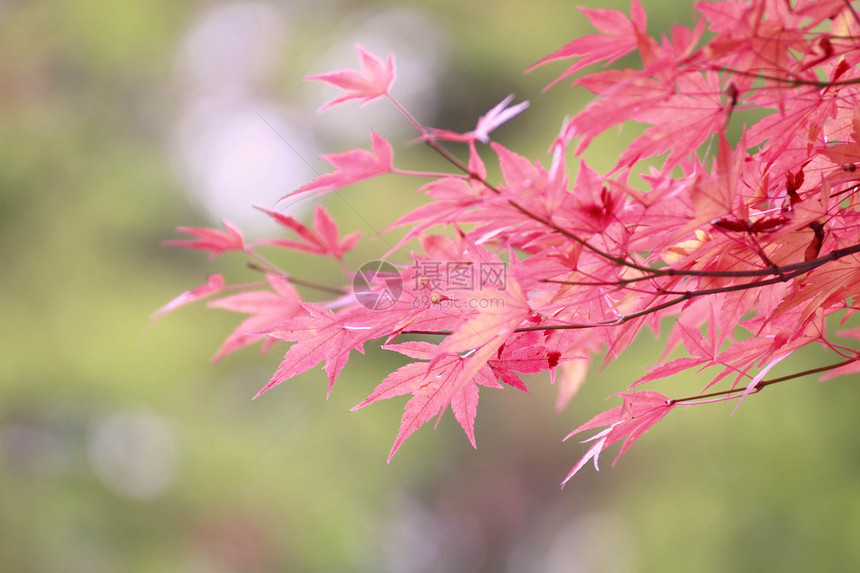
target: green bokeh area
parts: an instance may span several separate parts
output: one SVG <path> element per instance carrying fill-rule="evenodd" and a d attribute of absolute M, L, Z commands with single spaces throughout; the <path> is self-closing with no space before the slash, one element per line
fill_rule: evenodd
<path fill-rule="evenodd" d="M 345 135 L 312 112 L 333 92 L 306 88 L 300 77 L 325 71 L 332 45 L 386 44 L 385 34 L 367 38 L 353 30 L 381 15 L 430 22 L 446 57 L 431 79 L 439 94 L 419 115 L 435 126 L 468 131 L 478 117 L 510 92 L 533 102 L 526 114 L 498 131 L 498 140 L 523 154 L 543 158 L 562 118 L 583 106 L 587 96 L 562 85 L 542 95 L 541 90 L 562 67 L 521 74 L 524 68 L 589 28 L 573 4 L 557 0 L 530 3 L 489 1 L 212 3 L 151 1 L 0 2 L 0 303 L 0 572 L 52 572 L 511 571 L 566 572 L 849 571 L 860 561 L 860 456 L 852 376 L 821 384 L 810 378 L 770 387 L 732 414 L 733 404 L 674 411 L 629 451 L 613 470 L 609 450 L 599 474 L 588 467 L 561 491 L 558 484 L 586 448 L 563 435 L 612 404 L 603 398 L 626 388 L 660 354 L 660 342 L 643 338 L 620 361 L 593 372 L 566 412 L 554 412 L 555 391 L 546 375 L 529 377 L 530 396 L 512 389 L 483 392 L 474 452 L 451 415 L 411 436 L 389 465 L 384 462 L 398 427 L 405 398 L 349 413 L 401 361 L 376 347 L 353 357 L 327 400 L 325 373 L 319 367 L 250 401 L 276 368 L 282 347 L 265 356 L 248 348 L 214 365 L 209 360 L 239 316 L 192 306 L 150 325 L 150 314 L 181 292 L 203 283 L 208 272 L 224 272 L 232 283 L 257 279 L 241 259 L 227 256 L 208 264 L 205 255 L 162 247 L 178 225 L 217 225 L 222 212 L 211 211 L 183 167 L 175 136 L 190 107 L 189 69 L 180 56 L 206 15 L 219 8 L 262 7 L 282 16 L 273 22 L 280 55 L 244 88 L 290 107 L 289 114 L 323 153 L 367 144 L 366 135 Z M 323 199 L 346 233 L 359 229 L 367 239 L 418 202 L 413 181 L 384 178 Z M 340 281 L 338 267 L 298 256 L 280 261 L 298 274 L 324 283 Z M 587 159 L 602 170 L 612 166 L 630 133 L 600 138 Z M 690 10 L 651 2 L 649 31 L 665 30 Z M 396 151 L 409 168 L 445 168 L 422 147 L 400 145 Z M 354 269 L 385 252 L 388 239 L 369 240 L 346 260 Z M 695 394 L 707 380 L 686 377 L 653 387 L 669 395 Z M 809 348 L 783 367 L 786 372 L 818 365 L 823 353 Z M 350 115 L 397 116 L 382 104 L 348 105 Z M 211 74 L 236 75 L 204 53 L 196 62 Z M 250 195 L 234 215 L 254 221 Z M 414 135 L 396 129 L 388 134 L 397 146 Z M 306 158 L 317 171 L 328 168 L 313 156 Z"/>

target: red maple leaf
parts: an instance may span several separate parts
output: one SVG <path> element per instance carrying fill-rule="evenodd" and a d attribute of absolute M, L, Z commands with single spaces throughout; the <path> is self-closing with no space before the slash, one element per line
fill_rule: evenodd
<path fill-rule="evenodd" d="M 498 350 L 496 357 L 489 359 L 488 365 L 496 376 L 504 383 L 527 392 L 527 387 L 516 373 L 537 373 L 546 370 L 552 370 L 559 364 L 560 356 L 559 352 L 547 348 L 542 344 L 543 334 L 537 331 L 513 334 Z"/>

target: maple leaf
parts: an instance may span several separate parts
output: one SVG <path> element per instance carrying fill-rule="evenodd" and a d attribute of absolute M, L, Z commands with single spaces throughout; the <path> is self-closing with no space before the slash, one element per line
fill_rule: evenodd
<path fill-rule="evenodd" d="M 489 143 L 489 134 L 501 125 L 505 123 L 529 107 L 529 101 L 524 101 L 511 107 L 507 107 L 513 100 L 515 94 L 510 94 L 486 114 L 480 117 L 477 123 L 475 134 L 476 139 L 485 144 Z"/>
<path fill-rule="evenodd" d="M 524 101 L 511 107 L 507 107 L 513 100 L 515 94 L 510 94 L 488 112 L 479 118 L 475 130 L 464 133 L 459 133 L 447 130 L 437 129 L 428 130 L 427 139 L 461 142 L 473 142 L 478 141 L 487 145 L 490 141 L 489 134 L 496 129 L 529 107 L 529 101 Z"/>
<path fill-rule="evenodd" d="M 297 190 L 287 195 L 287 197 L 302 193 L 321 190 L 325 193 L 339 189 L 358 182 L 367 179 L 391 172 L 393 168 L 393 154 L 391 146 L 385 138 L 372 131 L 372 152 L 362 149 L 355 149 L 345 152 L 325 155 L 321 157 L 335 168 L 334 172 L 317 178 L 301 187 Z"/>
<path fill-rule="evenodd" d="M 294 342 L 284 356 L 279 367 L 268 383 L 253 397 L 256 398 L 280 383 L 316 366 L 324 360 L 329 381 L 328 396 L 332 391 L 335 379 L 347 362 L 351 351 L 356 350 L 363 353 L 363 342 L 367 339 L 358 331 L 352 330 L 338 321 L 334 313 L 317 305 L 303 303 L 301 308 L 304 312 L 266 332 L 267 335 L 279 340 Z"/>
<path fill-rule="evenodd" d="M 652 391 L 616 394 L 624 400 L 622 405 L 596 416 L 566 436 L 565 440 L 580 432 L 603 426 L 609 427 L 585 441 L 595 441 L 595 443 L 573 468 L 562 482 L 562 486 L 574 476 L 589 460 L 593 460 L 595 468 L 599 470 L 598 459 L 600 453 L 615 442 L 625 439 L 621 449 L 613 462 L 613 466 L 628 448 L 652 426 L 658 422 L 675 407 L 674 403 L 662 394 Z"/>
<path fill-rule="evenodd" d="M 201 228 L 180 226 L 176 228 L 177 232 L 188 234 L 197 237 L 197 239 L 185 240 L 167 240 L 162 243 L 166 246 L 188 248 L 198 250 L 210 251 L 210 260 L 226 252 L 235 251 L 243 251 L 245 247 L 243 237 L 240 230 L 227 220 L 222 220 L 225 231 L 209 228 Z"/>
<path fill-rule="evenodd" d="M 561 375 L 556 377 L 556 381 L 559 387 L 556 401 L 554 405 L 556 411 L 561 412 L 568 405 L 570 401 L 578 392 L 584 383 L 588 369 L 589 363 L 586 358 L 564 362 L 560 364 Z"/>
<path fill-rule="evenodd" d="M 536 189 L 541 192 L 543 187 L 537 185 L 540 178 L 545 175 L 544 170 L 536 167 L 526 158 L 514 153 L 497 143 L 493 143 L 491 147 L 498 157 L 501 170 L 506 183 L 506 187 L 512 191 L 516 197 L 520 197 L 527 192 Z"/>
<path fill-rule="evenodd" d="M 360 56 L 361 71 L 351 70 L 338 70 L 322 74 L 306 76 L 307 80 L 325 82 L 342 90 L 346 93 L 326 103 L 316 111 L 320 113 L 337 104 L 354 99 L 362 99 L 362 105 L 387 94 L 396 77 L 394 56 L 390 54 L 385 65 L 380 59 L 366 51 L 360 44 L 354 46 Z"/>
<path fill-rule="evenodd" d="M 535 373 L 553 369 L 559 364 L 560 356 L 559 352 L 549 349 L 542 345 L 543 335 L 537 331 L 531 331 L 523 333 L 517 333 L 508 338 L 498 350 L 496 357 L 489 359 L 487 363 L 495 375 L 503 382 L 528 393 L 528 389 L 516 373 Z"/>
<path fill-rule="evenodd" d="M 212 360 L 216 362 L 228 354 L 264 338 L 263 352 L 267 351 L 278 339 L 268 336 L 266 332 L 292 318 L 302 310 L 300 297 L 290 282 L 283 277 L 268 272 L 266 277 L 272 290 L 261 290 L 249 291 L 225 297 L 209 302 L 207 306 L 253 315 L 241 323 L 228 337 L 218 350 Z"/>
<path fill-rule="evenodd" d="M 674 92 L 674 86 L 660 78 L 648 77 L 634 70 L 606 70 L 581 79 L 575 82 L 602 96 L 592 102 L 572 119 L 568 126 L 565 138 L 569 140 L 578 137 L 583 137 L 576 149 L 576 154 L 581 154 L 596 136 L 613 126 L 622 124 L 636 114 L 665 102 Z"/>
<path fill-rule="evenodd" d="M 618 168 L 631 166 L 640 159 L 668 152 L 663 169 L 670 169 L 691 153 L 715 132 L 720 133 L 724 128 L 731 108 L 723 105 L 718 75 L 713 72 L 708 72 L 699 77 L 690 74 L 679 79 L 679 93 L 674 94 L 661 103 L 652 106 L 633 115 L 631 119 L 652 124 L 653 127 L 646 129 L 644 134 L 632 142 L 620 157 L 618 163 Z"/>
<path fill-rule="evenodd" d="M 319 255 L 328 255 L 340 260 L 346 252 L 353 248 L 359 239 L 360 233 L 356 232 L 345 237 L 341 241 L 336 223 L 322 205 L 317 205 L 314 212 L 314 227 L 313 231 L 292 217 L 259 206 L 255 207 L 267 214 L 282 226 L 293 231 L 303 240 L 297 241 L 277 238 L 254 241 L 251 246 L 264 245 L 272 245 Z"/>
<path fill-rule="evenodd" d="M 440 345 L 440 352 L 469 352 L 459 383 L 463 384 L 485 366 L 492 357 L 497 354 L 501 346 L 532 313 L 525 294 L 513 276 L 508 276 L 506 280 L 505 289 L 493 294 L 501 301 L 495 307 L 484 310 L 470 317 Z M 473 265 L 501 265 L 499 258 L 470 239 L 465 236 L 463 245 Z M 511 251 L 509 266 L 512 275 L 518 274 L 517 258 Z"/>
<path fill-rule="evenodd" d="M 649 369 L 652 371 L 634 382 L 631 387 L 636 387 L 646 382 L 671 376 L 680 372 L 697 366 L 703 369 L 711 365 L 720 364 L 725 364 L 718 355 L 720 347 L 725 339 L 725 331 L 720 331 L 718 315 L 726 307 L 723 298 L 718 299 L 699 300 L 706 313 L 700 320 L 707 320 L 707 337 L 703 336 L 698 326 L 699 318 L 696 314 L 697 308 L 690 308 L 690 314 L 683 315 L 678 321 L 670 339 L 667 354 L 673 343 L 673 339 L 677 337 L 682 340 L 687 355 Z M 734 327 L 737 321 L 730 325 Z"/>
<path fill-rule="evenodd" d="M 151 315 L 151 320 L 156 320 L 162 316 L 180 307 L 205 298 L 223 290 L 225 286 L 225 281 L 223 275 L 219 274 L 212 274 L 207 279 L 206 284 L 200 286 L 185 292 L 176 297 Z"/>
<path fill-rule="evenodd" d="M 646 18 L 644 10 L 638 0 L 633 0 L 631 7 L 631 19 L 622 12 L 617 10 L 579 8 L 589 19 L 593 26 L 605 33 L 586 36 L 575 40 L 529 67 L 527 71 L 558 60 L 574 58 L 575 62 L 549 85 L 547 89 L 589 65 L 603 61 L 607 64 L 614 62 L 637 48 L 643 40 L 643 34 L 646 27 Z"/>
<path fill-rule="evenodd" d="M 454 220 L 466 221 L 468 217 L 467 212 L 472 208 L 481 204 L 482 186 L 459 178 L 450 177 L 432 182 L 423 188 L 427 195 L 436 199 L 409 212 L 390 225 L 388 229 L 409 225 L 409 229 L 405 236 L 387 253 L 386 257 L 398 249 L 412 238 L 421 237 L 431 227 Z"/>
<path fill-rule="evenodd" d="M 456 354 L 440 354 L 438 347 L 426 342 L 409 342 L 400 344 L 384 345 L 383 348 L 401 353 L 414 358 L 424 358 L 429 360 L 407 364 L 386 377 L 366 399 L 354 407 L 353 412 L 377 401 L 412 393 L 412 398 L 407 402 L 399 431 L 388 457 L 389 462 L 406 439 L 415 431 L 434 417 L 440 419 L 449 405 L 471 444 L 475 447 L 474 423 L 477 412 L 479 386 L 502 388 L 488 368 L 482 368 L 464 383 L 460 382 L 466 359 Z"/>
<path fill-rule="evenodd" d="M 690 192 L 690 198 L 696 213 L 696 221 L 713 221 L 730 214 L 746 218 L 743 210 L 737 208 L 738 191 L 740 175 L 743 159 L 746 154 L 743 137 L 734 152 L 722 133 L 719 135 L 718 155 L 715 161 L 715 168 L 716 176 L 693 187 Z"/>
<path fill-rule="evenodd" d="M 388 256 L 414 237 L 419 237 L 429 228 L 438 224 L 447 224 L 453 221 L 468 221 L 468 212 L 471 208 L 493 200 L 486 197 L 487 186 L 473 178 L 466 180 L 460 177 L 445 177 L 428 184 L 419 189 L 435 200 L 408 213 L 388 227 L 390 228 L 406 225 L 412 225 L 408 233 L 385 255 Z M 469 142 L 469 157 L 468 170 L 482 180 L 487 176 L 486 166 L 477 151 L 474 142 Z M 498 202 L 504 202 L 502 198 L 495 198 Z"/>
<path fill-rule="evenodd" d="M 842 143 L 828 147 L 823 154 L 835 163 L 845 165 L 851 165 L 860 162 L 860 108 L 855 109 L 851 124 L 851 143 Z"/>

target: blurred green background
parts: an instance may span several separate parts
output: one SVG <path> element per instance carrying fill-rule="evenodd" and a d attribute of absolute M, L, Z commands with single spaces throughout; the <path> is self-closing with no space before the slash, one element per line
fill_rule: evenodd
<path fill-rule="evenodd" d="M 641 340 L 622 361 L 590 374 L 585 387 L 561 416 L 551 408 L 556 396 L 546 376 L 530 378 L 531 397 L 511 389 L 484 392 L 477 422 L 478 451 L 473 451 L 451 416 L 414 434 L 389 465 L 385 464 L 405 399 L 349 413 L 398 362 L 374 348 L 347 367 L 327 401 L 325 374 L 318 368 L 251 402 L 278 364 L 278 349 L 263 357 L 249 348 L 212 366 L 210 356 L 240 317 L 190 306 L 149 327 L 150 313 L 217 270 L 243 281 L 243 261 L 226 256 L 209 265 L 202 254 L 161 247 L 177 225 L 216 225 L 222 217 L 240 224 L 252 238 L 273 230 L 251 204 L 272 205 L 282 195 L 327 169 L 317 155 L 367 145 L 370 125 L 398 143 L 414 136 L 386 104 L 346 105 L 318 117 L 312 112 L 334 92 L 302 81 L 303 75 L 356 65 L 353 43 L 399 58 L 395 93 L 428 125 L 463 130 L 511 91 L 533 107 L 497 133 L 500 140 L 522 154 L 543 157 L 563 118 L 585 104 L 585 95 L 563 86 L 539 93 L 564 65 L 524 75 L 522 69 L 590 28 L 573 3 L 560 0 L 522 2 L 487 0 L 199 2 L 75 0 L 0 2 L 0 357 L 0 572 L 178 572 L 381 571 L 404 572 L 848 571 L 860 561 L 860 451 L 851 378 L 821 385 L 810 379 L 777 386 L 750 400 L 731 418 L 732 404 L 670 414 L 611 470 L 611 450 L 599 475 L 588 467 L 561 492 L 558 484 L 586 447 L 560 438 L 596 413 L 614 405 L 602 399 L 625 388 L 659 354 L 659 341 Z M 324 199 L 344 231 L 361 230 L 367 240 L 417 201 L 413 182 L 385 178 Z M 652 34 L 688 20 L 688 6 L 648 2 Z M 605 170 L 629 138 L 609 135 L 589 152 L 589 161 Z M 309 279 L 338 281 L 337 269 L 300 259 L 282 261 Z M 355 267 L 386 252 L 391 237 L 365 242 L 349 261 Z M 411 166 L 440 165 L 422 147 L 400 147 L 402 161 Z M 684 379 L 654 387 L 670 395 L 695 393 L 705 381 Z M 819 364 L 813 349 L 785 368 Z M 309 214 L 308 202 L 291 205 L 297 217 Z"/>

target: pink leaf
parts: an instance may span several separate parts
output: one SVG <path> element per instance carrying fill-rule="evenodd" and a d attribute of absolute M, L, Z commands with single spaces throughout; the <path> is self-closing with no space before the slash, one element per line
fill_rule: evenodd
<path fill-rule="evenodd" d="M 577 60 L 561 75 L 550 84 L 548 88 L 589 65 L 603 61 L 607 64 L 612 63 L 637 48 L 645 28 L 645 15 L 638 1 L 634 0 L 631 7 L 632 21 L 623 12 L 616 10 L 579 8 L 589 19 L 594 27 L 600 30 L 603 34 L 595 34 L 576 39 L 549 56 L 532 65 L 527 71 L 554 61 L 571 58 Z"/>
<path fill-rule="evenodd" d="M 528 101 L 524 101 L 511 107 L 507 107 L 514 98 L 514 94 L 510 94 L 486 114 L 480 117 L 475 131 L 477 140 L 485 144 L 489 143 L 489 134 L 498 127 L 511 119 L 530 106 Z"/>
<path fill-rule="evenodd" d="M 613 466 L 623 454 L 642 434 L 668 414 L 676 405 L 665 396 L 653 391 L 616 394 L 624 400 L 622 405 L 596 416 L 566 436 L 567 439 L 579 432 L 603 426 L 610 426 L 590 439 L 600 439 L 574 467 L 562 482 L 562 486 L 574 476 L 588 459 L 593 459 L 597 468 L 597 458 L 602 451 L 617 441 L 625 439 L 621 449 L 614 462 Z"/>
<path fill-rule="evenodd" d="M 357 243 L 359 236 L 358 232 L 349 235 L 341 241 L 336 223 L 321 205 L 317 205 L 314 214 L 314 231 L 292 217 L 258 206 L 256 208 L 266 213 L 282 226 L 295 232 L 303 240 L 297 241 L 282 239 L 264 239 L 254 242 L 251 246 L 264 245 L 269 245 L 306 252 L 313 254 L 332 256 L 339 259 Z"/>
<path fill-rule="evenodd" d="M 207 283 L 181 294 L 162 307 L 151 315 L 151 319 L 155 320 L 166 314 L 180 307 L 212 295 L 222 290 L 225 285 L 224 277 L 220 274 L 212 274 L 207 278 Z"/>
<path fill-rule="evenodd" d="M 560 365 L 561 373 L 557 378 L 557 382 L 559 386 L 557 399 L 554 406 L 557 411 L 561 412 L 578 392 L 584 383 L 588 369 L 589 363 L 588 359 L 580 359 L 565 362 Z"/>
<path fill-rule="evenodd" d="M 179 232 L 195 236 L 197 240 L 167 240 L 162 243 L 166 246 L 170 246 L 210 251 L 209 259 L 213 259 L 224 252 L 235 251 L 243 251 L 245 247 L 242 235 L 239 229 L 228 220 L 221 221 L 226 231 L 209 228 L 179 227 L 175 228 Z"/>
<path fill-rule="evenodd" d="M 554 369 L 559 363 L 560 353 L 545 347 L 542 342 L 543 335 L 536 331 L 511 335 L 498 350 L 495 357 L 490 358 L 487 363 L 491 370 L 502 382 L 528 393 L 527 388 L 516 372 L 527 373 L 535 373 Z"/>
<path fill-rule="evenodd" d="M 266 331 L 292 318 L 302 311 L 300 296 L 290 282 L 282 277 L 268 273 L 267 278 L 273 290 L 262 290 L 245 292 L 211 301 L 208 306 L 252 315 L 241 323 L 229 336 L 215 354 L 213 361 L 217 362 L 226 355 L 248 345 L 265 338 L 267 343 L 262 347 L 265 352 L 277 339 L 267 337 Z"/>
<path fill-rule="evenodd" d="M 306 303 L 302 306 L 306 312 L 279 325 L 270 331 L 268 335 L 280 340 L 295 342 L 286 353 L 278 369 L 267 384 L 253 397 L 256 398 L 280 383 L 314 367 L 324 360 L 329 381 L 328 394 L 330 395 L 336 378 L 348 360 L 351 350 L 357 350 L 363 353 L 363 340 L 362 336 L 339 323 L 334 313 L 315 305 Z"/>
<path fill-rule="evenodd" d="M 405 365 L 386 377 L 367 398 L 352 409 L 357 410 L 377 401 L 407 394 L 414 395 L 407 403 L 401 422 L 401 426 L 388 458 L 389 462 L 398 449 L 411 434 L 431 419 L 442 415 L 449 405 L 472 445 L 476 446 L 474 431 L 474 422 L 477 412 L 479 386 L 501 388 L 487 368 L 483 369 L 465 383 L 459 383 L 465 362 L 463 358 L 455 354 L 438 354 L 438 348 L 423 342 L 412 342 L 386 347 L 411 356 L 418 356 L 435 351 L 437 358 L 428 362 L 418 362 Z"/>
<path fill-rule="evenodd" d="M 385 65 L 380 59 L 366 51 L 361 45 L 357 43 L 355 47 L 359 54 L 361 65 L 361 71 L 351 70 L 338 70 L 322 74 L 307 76 L 306 80 L 320 81 L 334 86 L 344 91 L 343 95 L 328 102 L 318 109 L 316 113 L 320 113 L 337 104 L 354 99 L 360 99 L 365 104 L 377 98 L 387 94 L 396 76 L 394 57 L 390 54 Z"/>
<path fill-rule="evenodd" d="M 323 155 L 322 158 L 335 168 L 334 172 L 317 178 L 301 187 L 287 196 L 319 190 L 323 193 L 327 193 L 367 179 L 391 172 L 393 168 L 393 154 L 391 146 L 385 138 L 372 131 L 372 152 L 362 149 L 355 149 L 341 153 Z"/>
<path fill-rule="evenodd" d="M 428 139 L 462 142 L 472 142 L 479 141 L 485 144 L 489 144 L 489 134 L 497 128 L 529 107 L 529 101 L 524 101 L 511 107 L 507 107 L 513 100 L 515 94 L 511 94 L 503 100 L 484 115 L 480 117 L 474 131 L 459 133 L 447 130 L 435 129 L 429 129 Z"/>

